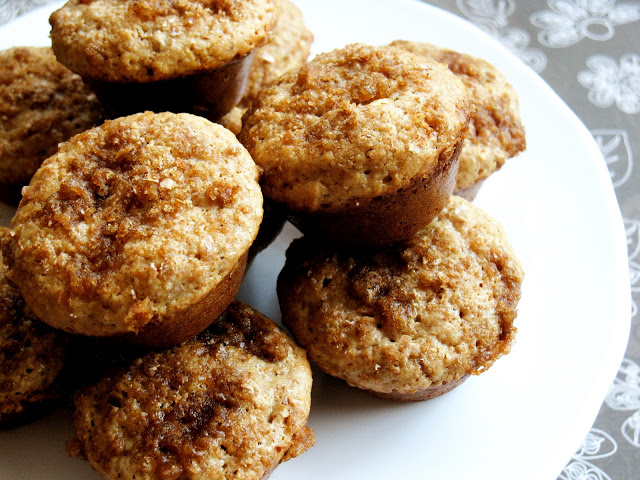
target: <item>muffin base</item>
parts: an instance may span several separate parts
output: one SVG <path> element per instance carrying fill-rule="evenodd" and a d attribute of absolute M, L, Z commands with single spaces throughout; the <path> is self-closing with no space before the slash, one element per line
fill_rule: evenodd
<path fill-rule="evenodd" d="M 426 389 L 420 390 L 414 393 L 409 393 L 393 392 L 387 393 L 364 389 L 368 393 L 382 399 L 404 402 L 411 402 L 428 400 L 442 395 L 452 390 L 463 383 L 468 378 L 468 374 L 457 379 L 428 387 Z"/>
<path fill-rule="evenodd" d="M 136 346 L 148 348 L 167 348 L 185 341 L 202 332 L 219 317 L 232 302 L 242 282 L 247 262 L 248 253 L 246 251 L 230 272 L 207 294 L 197 302 L 185 309 L 175 313 L 159 322 L 146 325 L 143 329 L 136 333 L 126 334 L 113 337 Z"/>
<path fill-rule="evenodd" d="M 243 96 L 247 86 L 251 64 L 253 60 L 253 52 L 241 58 L 236 59 L 217 69 L 181 78 L 143 83 L 121 83 L 86 80 L 100 101 L 107 117 L 115 118 L 145 111 L 161 112 L 170 111 L 175 113 L 184 112 L 201 116 L 213 121 L 217 121 L 239 103 Z"/>
<path fill-rule="evenodd" d="M 373 248 L 388 245 L 407 239 L 425 226 L 439 213 L 446 204 L 455 187 L 459 163 L 459 155 L 463 142 L 462 133 L 455 145 L 441 153 L 438 163 L 439 167 L 428 176 L 415 181 L 408 187 L 388 195 L 376 197 L 367 203 L 339 209 L 332 209 L 310 212 L 298 212 L 286 209 L 287 219 L 304 234 L 323 237 L 334 244 L 347 247 L 368 247 Z"/>

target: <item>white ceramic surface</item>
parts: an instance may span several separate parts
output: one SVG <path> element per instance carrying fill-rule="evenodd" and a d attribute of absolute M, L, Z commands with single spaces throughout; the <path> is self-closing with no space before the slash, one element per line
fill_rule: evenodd
<path fill-rule="evenodd" d="M 280 466 L 272 476 L 272 480 L 423 479 L 555 479 L 589 429 L 621 361 L 629 332 L 630 310 L 629 284 L 624 229 L 605 163 L 590 133 L 544 82 L 490 37 L 457 17 L 414 0 L 297 0 L 315 37 L 314 54 L 357 41 L 381 45 L 400 38 L 435 43 L 483 57 L 502 69 L 519 93 L 529 148 L 486 182 L 476 201 L 503 224 L 527 272 L 517 322 L 519 331 L 513 352 L 496 363 L 486 374 L 472 378 L 445 396 L 424 403 L 398 404 L 376 399 L 315 371 L 311 423 L 316 433 L 317 444 L 304 455 Z M 69 412 L 63 410 L 19 429 L 0 432 L 0 479 L 98 479 L 87 463 L 66 457 L 63 441 L 70 435 Z M 273 245 L 257 257 L 246 278 L 239 297 L 277 320 L 280 316 L 275 295 L 275 278 L 284 261 L 283 253 L 296 230 L 288 227 Z M 17 19 L 0 30 L 0 49 L 15 45 L 47 45 L 49 7 Z M 6 225 L 12 212 L 0 204 L 0 221 Z"/>

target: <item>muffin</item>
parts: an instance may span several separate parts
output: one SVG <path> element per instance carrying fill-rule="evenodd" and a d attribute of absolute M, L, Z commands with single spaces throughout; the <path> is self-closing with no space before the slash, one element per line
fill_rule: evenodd
<path fill-rule="evenodd" d="M 0 74 L 3 80 L 0 84 L 0 193 L 0 199 L 15 204 L 19 202 L 21 188 L 28 183 L 42 161 L 56 151 L 58 143 L 68 140 L 72 136 L 101 123 L 102 117 L 100 106 L 95 96 L 77 75 L 58 63 L 49 47 L 14 47 L 0 52 Z"/>
<path fill-rule="evenodd" d="M 256 48 L 249 74 L 247 88 L 245 93 L 238 106 L 233 109 L 221 119 L 220 123 L 238 135 L 242 125 L 242 116 L 263 87 L 270 84 L 284 73 L 305 63 L 309 55 L 311 45 L 313 41 L 313 35 L 305 25 L 302 13 L 290 0 L 278 0 L 280 15 L 274 28 L 270 33 L 269 40 L 263 46 Z"/>
<path fill-rule="evenodd" d="M 384 245 L 408 238 L 428 223 L 445 204 L 454 187 L 458 164 L 457 157 L 471 112 L 465 86 L 445 65 L 395 47 L 376 47 L 353 43 L 342 49 L 319 55 L 305 65 L 280 77 L 273 85 L 263 89 L 246 116 L 239 137 L 263 172 L 261 183 L 265 197 L 281 204 L 287 211 L 288 219 L 305 233 L 321 236 L 334 243 L 368 246 Z"/>
<path fill-rule="evenodd" d="M 146 112 L 108 121 L 61 144 L 56 154 L 45 161 L 23 193 L 23 198 L 11 223 L 13 234 L 9 246 L 10 278 L 20 289 L 27 303 L 42 320 L 52 326 L 72 333 L 94 336 L 120 336 L 143 345 L 160 347 L 178 343 L 200 332 L 229 305 L 242 279 L 248 250 L 256 236 L 262 216 L 262 197 L 258 181 L 258 168 L 231 132 L 203 118 L 188 114 Z"/>
<path fill-rule="evenodd" d="M 517 94 L 505 77 L 497 68 L 484 60 L 465 54 L 424 43 L 405 41 L 395 41 L 390 44 L 415 53 L 428 56 L 448 65 L 451 71 L 463 81 L 468 90 L 470 99 L 476 108 L 470 119 L 469 127 L 460 156 L 460 164 L 456 184 L 455 194 L 472 201 L 484 180 L 503 166 L 506 160 L 525 150 L 526 146 L 525 131 L 521 121 Z"/>
<path fill-rule="evenodd" d="M 278 17 L 276 0 L 218 0 L 212 1 L 194 0 L 156 1 L 142 0 L 97 0 L 91 1 L 71 0 L 50 16 L 52 47 L 59 61 L 73 71 L 81 75 L 95 90 L 110 115 L 114 117 L 147 110 L 197 113 L 214 120 L 228 112 L 240 99 L 245 89 L 252 51 L 266 40 Z"/>
<path fill-rule="evenodd" d="M 310 407 L 311 371 L 305 354 L 274 322 L 247 306 L 234 302 L 218 321 L 197 337 L 169 350 L 151 353 L 136 360 L 126 368 L 79 392 L 75 399 L 74 423 L 76 438 L 68 442 L 68 450 L 72 455 L 87 459 L 96 471 L 106 479 L 135 478 L 140 480 L 191 479 L 263 479 L 282 462 L 302 453 L 314 443 L 313 431 L 306 426 Z"/>
<path fill-rule="evenodd" d="M 431 223 L 405 245 L 385 248 L 369 253 L 346 251 L 320 245 L 306 238 L 294 241 L 288 251 L 285 265 L 278 279 L 278 295 L 284 322 L 300 346 L 306 349 L 310 360 L 325 372 L 382 398 L 404 401 L 425 400 L 449 391 L 471 375 L 486 371 L 495 360 L 509 351 L 516 332 L 515 325 L 523 271 L 501 227 L 485 213 L 462 198 L 452 196 L 448 204 Z"/>
<path fill-rule="evenodd" d="M 63 379 L 67 353 L 68 340 L 66 334 L 55 330 L 39 321 L 23 300 L 19 291 L 8 283 L 6 277 L 7 268 L 0 254 L 0 428 L 7 428 L 26 421 L 44 412 L 62 398 L 66 390 Z M 4 242 L 9 232 L 6 228 L 0 228 L 0 236 Z"/>

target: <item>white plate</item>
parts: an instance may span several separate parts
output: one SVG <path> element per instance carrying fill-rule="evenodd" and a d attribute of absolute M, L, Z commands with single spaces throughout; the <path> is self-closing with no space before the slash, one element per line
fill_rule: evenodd
<path fill-rule="evenodd" d="M 476 201 L 504 225 L 527 273 L 517 323 L 519 330 L 514 349 L 485 374 L 472 378 L 445 396 L 424 403 L 398 404 L 376 399 L 324 375 L 315 374 L 310 424 L 317 434 L 317 445 L 300 457 L 278 467 L 271 479 L 467 479 L 472 478 L 554 480 L 589 430 L 622 357 L 629 333 L 630 303 L 624 229 L 605 163 L 592 137 L 576 117 L 542 80 L 492 39 L 458 17 L 413 0 L 298 0 L 310 28 L 315 34 L 314 53 L 358 41 L 381 45 L 398 38 L 432 42 L 480 56 L 494 63 L 507 75 L 519 94 L 528 140 L 528 151 L 514 159 L 486 182 Z M 97 479 L 87 463 L 67 458 L 63 443 L 70 433 L 68 412 L 59 412 L 30 425 L 0 434 L 0 477 L 10 479 Z M 254 261 L 239 296 L 273 318 L 280 319 L 273 283 L 283 263 L 283 251 L 295 232 L 291 227 Z M 23 17 L 0 29 L 0 48 L 21 44 L 48 44 L 48 9 Z M 11 213 L 3 209 L 5 223 Z"/>

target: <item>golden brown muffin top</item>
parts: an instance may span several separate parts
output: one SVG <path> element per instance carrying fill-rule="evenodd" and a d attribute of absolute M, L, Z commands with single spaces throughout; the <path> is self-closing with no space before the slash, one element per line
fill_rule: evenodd
<path fill-rule="evenodd" d="M 145 82 L 177 78 L 218 68 L 236 58 L 244 56 L 263 42 L 277 20 L 278 12 L 276 0 L 71 0 L 50 16 L 52 45 L 58 60 L 72 70 L 87 79 L 115 82 Z"/>
<path fill-rule="evenodd" d="M 56 331 L 39 321 L 23 300 L 19 291 L 8 283 L 6 277 L 7 267 L 0 253 L 0 427 L 9 422 L 15 422 L 42 403 L 57 398 L 63 390 L 58 382 L 65 363 L 67 347 L 67 337 L 61 332 Z M 6 241 L 8 229 L 0 227 L 0 241 Z"/>
<path fill-rule="evenodd" d="M 379 392 L 411 394 L 485 370 L 500 356 L 508 352 L 516 331 L 513 322 L 516 317 L 523 271 L 501 227 L 483 211 L 459 197 L 451 197 L 449 203 L 433 221 L 405 246 L 358 254 L 339 252 L 304 239 L 295 241 L 287 252 L 286 264 L 278 280 L 278 294 L 285 323 L 301 346 L 307 350 L 310 360 L 329 374 L 342 378 L 354 386 Z"/>
<path fill-rule="evenodd" d="M 454 74 L 463 81 L 468 90 L 470 100 L 476 107 L 470 121 L 463 148 L 460 154 L 460 165 L 457 180 L 456 190 L 465 189 L 486 178 L 503 165 L 507 159 L 525 150 L 526 146 L 525 131 L 521 121 L 517 94 L 504 75 L 494 66 L 483 59 L 425 43 L 405 41 L 395 41 L 390 44 L 415 53 L 429 56 L 440 62 L 445 63 Z"/>
<path fill-rule="evenodd" d="M 68 447 L 73 454 L 86 456 L 94 468 L 107 479 L 130 478 L 155 480 L 228 478 L 261 479 L 282 461 L 302 452 L 313 444 L 313 432 L 305 426 L 310 409 L 311 372 L 305 353 L 273 322 L 246 305 L 234 303 L 218 321 L 197 337 L 169 350 L 150 354 L 135 361 L 125 370 L 105 378 L 76 396 L 75 428 L 77 437 Z"/>
<path fill-rule="evenodd" d="M 58 153 L 46 160 L 24 192 L 22 201 L 12 222 L 13 236 L 10 244 L 11 276 L 36 314 L 50 325 L 75 333 L 100 336 L 139 331 L 143 327 L 183 309 L 202 298 L 232 270 L 254 240 L 262 217 L 262 197 L 258 183 L 258 169 L 247 152 L 229 131 L 202 118 L 188 114 L 154 113 L 147 112 L 105 122 L 102 126 L 83 132 L 60 146 Z"/>
<path fill-rule="evenodd" d="M 302 12 L 290 0 L 277 0 L 280 10 L 280 14 L 267 42 L 260 47 L 256 48 L 249 75 L 247 88 L 240 105 L 246 107 L 250 106 L 252 100 L 264 86 L 268 85 L 286 72 L 304 64 L 308 57 L 313 39 L 313 34 L 305 25 Z"/>
<path fill-rule="evenodd" d="M 0 52 L 0 185 L 25 185 L 45 158 L 55 153 L 58 143 L 68 140 L 73 135 L 97 125 L 102 119 L 101 109 L 95 96 L 83 83 L 80 77 L 57 62 L 50 47 L 16 47 Z"/>
<path fill-rule="evenodd" d="M 354 44 L 319 56 L 297 70 L 288 72 L 273 84 L 262 91 L 245 119 L 239 138 L 264 171 L 261 182 L 266 196 L 301 211 L 347 207 L 358 202 L 365 202 L 377 196 L 394 193 L 440 168 L 439 157 L 443 151 L 458 142 L 466 128 L 470 112 L 465 86 L 445 66 L 426 57 L 413 54 L 398 48 Z"/>

